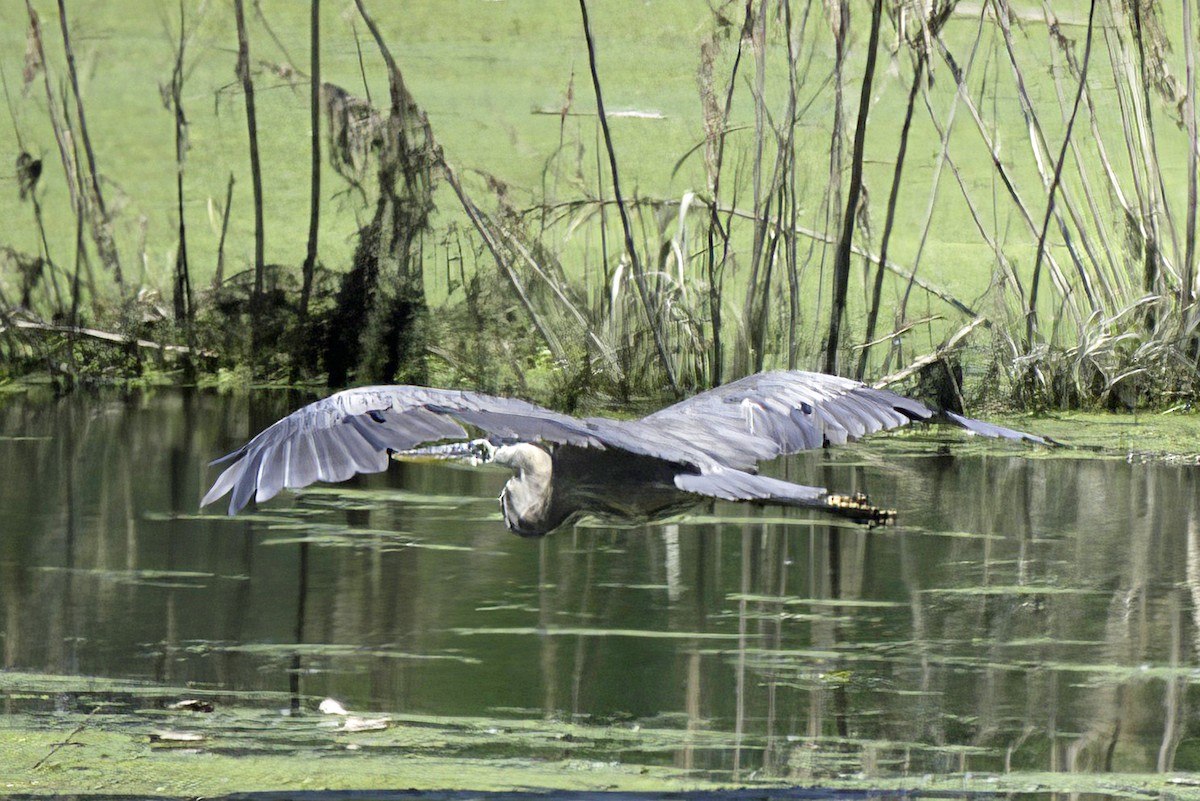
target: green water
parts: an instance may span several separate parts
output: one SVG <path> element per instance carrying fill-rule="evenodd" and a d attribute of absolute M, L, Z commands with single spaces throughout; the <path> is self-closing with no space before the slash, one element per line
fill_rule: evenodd
<path fill-rule="evenodd" d="M 504 473 L 396 464 L 390 474 L 286 495 L 236 519 L 198 511 L 196 504 L 214 475 L 205 465 L 302 401 L 283 391 L 236 398 L 173 391 L 125 399 L 5 400 L 0 408 L 0 750 L 10 755 L 8 791 L 119 789 L 209 792 L 280 787 L 441 786 L 679 787 L 765 782 L 883 786 L 985 786 L 1116 790 L 1137 785 L 1188 793 L 1187 771 L 1200 770 L 1196 638 L 1200 612 L 1200 521 L 1193 466 L 1068 453 L 1027 459 L 1025 449 L 929 435 L 880 438 L 771 465 L 772 473 L 845 491 L 866 491 L 876 504 L 898 509 L 899 525 L 870 531 L 803 513 L 716 504 L 671 521 L 621 530 L 590 522 L 536 541 L 507 533 L 495 502 Z M 317 713 L 324 698 L 339 700 L 350 717 Z M 212 712 L 169 708 L 186 698 L 206 700 Z"/>

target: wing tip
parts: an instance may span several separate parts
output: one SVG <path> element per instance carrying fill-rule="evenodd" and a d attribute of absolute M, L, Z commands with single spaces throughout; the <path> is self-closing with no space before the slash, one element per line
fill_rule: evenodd
<path fill-rule="evenodd" d="M 1050 447 L 1061 447 L 1063 444 L 1051 438 L 1022 431 L 964 416 L 947 410 L 942 413 L 944 419 L 972 434 L 993 438 L 1027 442 Z"/>

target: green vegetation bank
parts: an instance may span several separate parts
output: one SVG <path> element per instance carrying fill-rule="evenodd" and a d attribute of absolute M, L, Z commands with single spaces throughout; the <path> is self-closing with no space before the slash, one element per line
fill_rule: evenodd
<path fill-rule="evenodd" d="M 875 0 L 736 2 L 586 0 L 576 3 L 183 0 L 179 3 L 31 1 L 0 6 L 0 61 L 9 134 L 1 136 L 0 228 L 0 381 L 49 374 L 56 386 L 133 381 L 429 382 L 530 395 L 569 408 L 586 398 L 670 397 L 771 367 L 819 369 L 887 382 L 918 376 L 942 402 L 996 400 L 1034 407 L 1164 407 L 1190 404 L 1198 388 L 1195 53 L 1198 26 L 1192 0 L 936 1 L 930 4 Z"/>

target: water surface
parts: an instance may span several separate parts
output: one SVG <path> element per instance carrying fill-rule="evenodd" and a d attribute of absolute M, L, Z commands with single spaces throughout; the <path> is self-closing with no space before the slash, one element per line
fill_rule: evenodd
<path fill-rule="evenodd" d="M 1200 723 L 1196 717 L 1200 550 L 1194 468 L 1057 454 L 949 435 L 890 436 L 776 463 L 772 474 L 870 495 L 873 502 L 899 511 L 899 526 L 870 530 L 807 513 L 709 503 L 674 521 L 623 529 L 586 523 L 537 541 L 507 533 L 495 501 L 505 473 L 398 464 L 387 474 L 283 496 L 235 519 L 196 509 L 215 472 L 205 465 L 304 400 L 284 391 L 236 397 L 170 391 L 124 398 L 8 399 L 0 403 L 0 637 L 8 683 L 0 672 L 0 728 L 68 713 L 129 712 L 161 711 L 167 701 L 128 689 L 97 694 L 81 678 L 31 692 L 27 674 L 118 680 L 137 686 L 244 699 L 257 716 L 238 748 L 298 746 L 265 734 L 294 702 L 305 720 L 327 696 L 365 718 L 390 716 L 393 735 L 358 745 L 404 754 L 395 720 L 434 727 L 438 721 L 480 721 L 481 730 L 507 734 L 455 746 L 462 758 L 590 759 L 669 769 L 679 776 L 809 783 L 936 774 L 1039 772 L 1162 772 L 1200 769 Z M 348 747 L 316 738 L 302 743 L 308 749 Z M 575 745 L 573 731 L 607 733 Z"/>

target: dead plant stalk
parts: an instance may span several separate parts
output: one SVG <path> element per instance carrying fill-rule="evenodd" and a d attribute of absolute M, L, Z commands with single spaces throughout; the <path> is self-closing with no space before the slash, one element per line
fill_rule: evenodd
<path fill-rule="evenodd" d="M 261 331 L 265 265 L 265 242 L 262 177 L 258 138 L 254 83 L 250 71 L 250 52 L 243 5 L 243 0 L 234 0 L 238 45 L 236 74 L 242 85 L 246 114 L 253 195 L 255 230 L 254 271 L 254 285 L 251 303 L 251 351 L 258 359 L 261 349 Z"/>
<path fill-rule="evenodd" d="M 852 244 L 856 218 L 862 190 L 863 166 L 867 121 L 870 104 L 882 13 L 882 0 L 874 0 L 869 41 L 867 47 L 867 57 L 860 95 L 851 162 L 851 173 L 848 187 L 845 213 L 837 252 L 835 257 L 833 294 L 828 337 L 824 361 L 825 372 L 835 374 L 838 370 L 838 351 L 848 290 Z M 848 10 L 844 15 L 848 22 Z"/>
<path fill-rule="evenodd" d="M 651 303 L 643 271 L 634 241 L 631 223 L 620 190 L 618 165 L 605 111 L 595 55 L 595 46 L 588 16 L 586 0 L 579 0 L 583 29 L 588 50 L 589 64 L 596 99 L 598 115 L 608 155 L 614 194 L 624 233 L 626 253 L 630 261 L 630 267 L 664 373 L 673 394 L 678 398 L 681 394 L 674 368 L 665 346 L 660 318 L 654 311 L 655 304 Z"/>
<path fill-rule="evenodd" d="M 1026 343 L 1027 347 L 1031 346 L 1037 322 L 1036 309 L 1039 278 L 1042 260 L 1045 253 L 1045 240 L 1052 212 L 1054 208 L 1055 193 L 1060 182 L 1068 146 L 1086 82 L 1088 66 L 1090 59 L 1093 35 L 1096 0 L 1091 0 L 1083 61 L 1081 66 L 1079 84 L 1061 148 L 1055 165 L 1054 178 L 1048 193 L 1047 208 L 1038 242 L 1038 247 L 1033 270 L 1027 316 Z"/>

